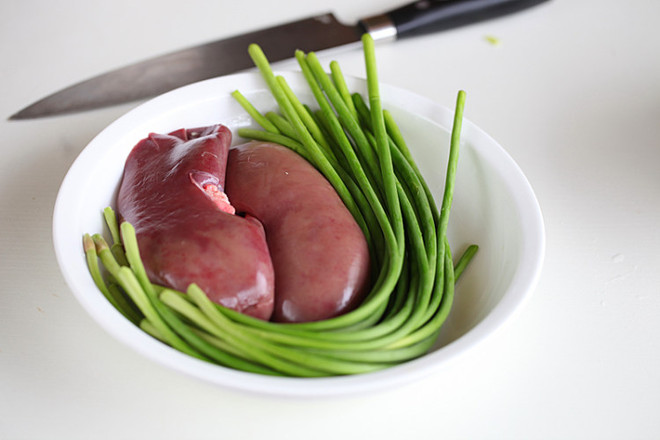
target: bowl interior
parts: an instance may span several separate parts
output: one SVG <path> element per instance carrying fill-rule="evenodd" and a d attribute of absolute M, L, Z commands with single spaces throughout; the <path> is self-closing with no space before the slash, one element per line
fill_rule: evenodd
<path fill-rule="evenodd" d="M 235 371 L 196 360 L 171 349 L 150 337 L 124 319 L 105 299 L 95 286 L 88 272 L 81 244 L 83 234 L 103 231 L 102 209 L 113 204 L 126 157 L 137 142 L 151 132 L 164 132 L 221 123 L 236 132 L 239 127 L 255 126 L 251 119 L 229 94 L 237 88 L 262 112 L 275 109 L 275 104 L 258 73 L 244 73 L 206 81 L 179 89 L 149 101 L 123 116 L 105 129 L 82 151 L 63 181 L 55 207 L 53 233 L 56 255 L 64 277 L 78 300 L 100 325 L 115 337 L 152 359 L 182 372 L 222 385 L 264 393 L 310 395 L 336 394 L 382 387 L 420 377 L 475 344 L 496 329 L 517 310 L 536 284 L 543 259 L 545 239 L 540 211 L 530 185 L 516 164 L 496 142 L 468 120 L 464 121 L 456 186 L 448 233 L 454 256 L 458 257 L 467 245 L 474 243 L 480 246 L 479 252 L 458 283 L 454 305 L 433 352 L 420 359 L 376 373 L 355 376 L 317 379 L 273 378 Z M 438 201 L 442 199 L 453 111 L 407 91 L 383 85 L 381 89 L 384 107 L 392 112 L 421 170 Z M 312 104 L 313 99 L 301 74 L 285 71 L 284 76 L 302 100 Z M 364 92 L 366 87 L 363 79 L 347 78 L 351 91 Z M 235 134 L 234 144 L 242 142 Z"/>

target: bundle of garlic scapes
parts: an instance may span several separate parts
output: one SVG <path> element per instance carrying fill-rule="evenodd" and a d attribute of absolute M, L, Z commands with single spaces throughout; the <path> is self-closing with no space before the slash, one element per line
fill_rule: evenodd
<path fill-rule="evenodd" d="M 326 73 L 314 53 L 297 52 L 296 57 L 318 105 L 317 111 L 299 101 L 284 79 L 274 75 L 266 58 L 258 46 L 250 45 L 249 52 L 278 104 L 280 112 L 261 113 L 237 90 L 233 95 L 264 130 L 238 129 L 241 137 L 277 143 L 292 149 L 318 169 L 332 185 L 360 227 L 367 241 L 374 271 L 372 285 L 366 297 L 358 307 L 340 316 L 312 322 L 294 323 L 271 322 L 248 316 L 215 303 L 193 282 L 184 293 L 157 285 L 149 280 L 142 264 L 133 227 L 127 221 L 119 225 L 111 209 L 106 209 L 106 218 L 114 242 L 110 245 L 98 234 L 85 237 L 85 248 L 91 273 L 100 289 L 127 318 L 158 339 L 192 356 L 227 367 L 261 374 L 310 377 L 367 373 L 389 367 L 424 355 L 433 346 L 452 305 L 455 283 L 478 248 L 472 244 L 454 264 L 447 236 L 447 228 L 454 187 L 465 93 L 458 92 L 443 198 L 438 208 L 390 113 L 382 108 L 378 85 L 373 40 L 366 34 L 363 38 L 368 90 L 367 103 L 360 94 L 351 94 L 336 62 L 331 63 L 331 74 Z M 104 277 L 98 265 L 99 258 L 109 275 Z"/>

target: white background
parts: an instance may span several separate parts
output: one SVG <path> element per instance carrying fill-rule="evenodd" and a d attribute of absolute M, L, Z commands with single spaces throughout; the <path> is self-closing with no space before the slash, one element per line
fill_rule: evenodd
<path fill-rule="evenodd" d="M 368 395 L 323 399 L 281 399 L 231 391 L 181 375 L 147 360 L 108 336 L 78 305 L 59 274 L 51 242 L 52 211 L 59 184 L 78 153 L 100 131 L 136 103 L 81 114 L 29 121 L 5 121 L 8 116 L 47 94 L 98 73 L 171 50 L 329 10 L 348 23 L 401 4 L 394 0 L 335 1 L 322 5 L 304 0 L 189 1 L 5 0 L 0 4 L 0 258 L 0 439 L 202 439 L 206 438 L 349 439 L 403 438 L 488 439 L 660 439 L 660 170 L 660 34 L 656 26 L 660 13 L 658 0 L 554 0 L 519 14 L 455 30 L 378 46 L 380 80 L 427 96 L 450 107 L 459 88 L 468 91 L 466 116 L 496 138 L 521 166 L 535 190 L 547 225 L 547 257 L 539 285 L 522 312 L 489 340 L 421 382 Z M 348 75 L 365 76 L 360 51 L 332 54 Z M 488 35 L 500 40 L 498 45 L 487 42 Z"/>

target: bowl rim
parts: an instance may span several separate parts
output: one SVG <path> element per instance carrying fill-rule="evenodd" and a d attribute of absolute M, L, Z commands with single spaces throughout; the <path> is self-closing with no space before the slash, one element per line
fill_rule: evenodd
<path fill-rule="evenodd" d="M 498 168 L 505 168 L 508 172 L 500 174 L 517 207 L 522 207 L 521 231 L 523 247 L 520 267 L 514 275 L 507 293 L 487 315 L 465 334 L 436 351 L 414 360 L 379 371 L 362 375 L 315 378 L 272 377 L 243 372 L 198 360 L 157 341 L 129 322 L 106 301 L 98 301 L 99 296 L 84 295 L 80 293 L 82 286 L 68 267 L 66 248 L 71 248 L 71 243 L 64 239 L 67 219 L 71 217 L 74 206 L 66 195 L 83 174 L 82 163 L 108 140 L 126 130 L 139 121 L 190 96 L 198 96 L 201 89 L 227 89 L 228 84 L 241 84 L 243 88 L 265 87 L 258 72 L 245 72 L 206 80 L 176 89 L 142 103 L 110 124 L 91 140 L 74 161 L 63 180 L 54 206 L 52 232 L 56 258 L 66 282 L 78 301 L 103 329 L 121 342 L 155 362 L 185 374 L 232 389 L 270 395 L 305 396 L 320 396 L 343 395 L 388 388 L 417 380 L 437 370 L 439 364 L 444 365 L 470 350 L 491 336 L 520 311 L 531 295 L 539 280 L 545 256 L 546 236 L 541 210 L 531 185 L 518 165 L 500 144 L 467 118 L 463 119 L 463 133 L 468 132 L 472 143 L 488 144 L 488 148 L 482 149 L 483 156 Z M 416 109 L 422 108 L 431 120 L 448 126 L 454 112 L 424 96 L 386 84 L 380 84 L 382 94 L 406 109 L 414 103 Z M 284 75 L 288 80 L 301 81 L 302 73 L 295 71 L 275 72 Z M 365 85 L 365 79 L 347 76 L 350 87 Z"/>

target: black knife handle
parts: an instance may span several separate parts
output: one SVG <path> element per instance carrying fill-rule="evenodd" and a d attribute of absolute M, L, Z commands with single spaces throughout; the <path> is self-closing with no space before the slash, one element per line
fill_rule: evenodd
<path fill-rule="evenodd" d="M 441 31 L 501 16 L 519 11 L 547 1 L 548 0 L 419 0 L 381 15 L 361 20 L 360 23 L 367 32 L 379 31 L 382 35 L 399 38 Z M 388 36 L 387 26 L 391 27 Z"/>

